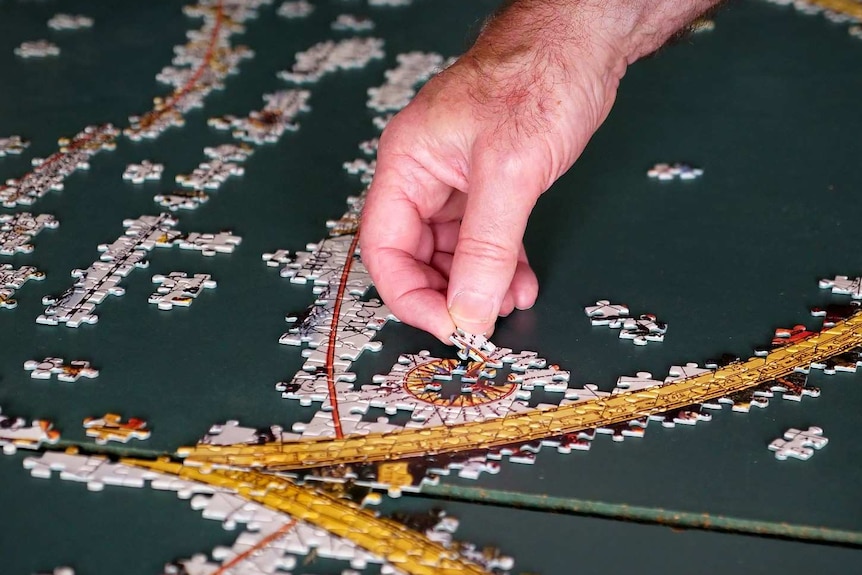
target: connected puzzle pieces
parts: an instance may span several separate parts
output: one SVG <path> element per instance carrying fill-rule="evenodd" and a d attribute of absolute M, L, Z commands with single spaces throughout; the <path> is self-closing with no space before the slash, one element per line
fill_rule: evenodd
<path fill-rule="evenodd" d="M 642 314 L 636 318 L 629 316 L 630 311 L 627 305 L 621 304 L 613 304 L 608 300 L 598 300 L 594 306 L 588 306 L 584 308 L 586 314 L 590 319 L 592 326 L 606 326 L 612 329 L 620 329 L 619 338 L 632 340 L 635 345 L 643 346 L 650 342 L 662 342 L 667 329 L 667 323 L 658 320 L 656 316 L 651 314 Z"/>
<path fill-rule="evenodd" d="M 129 418 L 128 422 L 123 422 L 121 414 L 109 413 L 99 418 L 90 417 L 83 419 L 83 426 L 86 430 L 86 435 L 95 439 L 96 444 L 104 445 L 109 441 L 126 443 L 132 439 L 146 440 L 151 436 L 151 432 L 147 427 L 147 421 L 137 418 Z"/>
<path fill-rule="evenodd" d="M 32 280 L 42 281 L 45 277 L 45 274 L 34 267 L 30 266 L 23 266 L 17 269 L 13 268 L 11 264 L 0 264 L 0 308 L 14 309 L 17 305 L 17 301 L 13 297 L 16 291 L 22 287 L 27 281 Z"/>
<path fill-rule="evenodd" d="M 123 174 L 122 178 L 136 184 L 142 184 L 148 181 L 159 181 L 162 177 L 164 170 L 164 165 L 147 160 L 143 160 L 140 164 L 129 164 L 126 168 Z"/>
<path fill-rule="evenodd" d="M 52 375 L 56 375 L 59 381 L 68 382 L 75 382 L 82 377 L 90 379 L 96 378 L 99 374 L 99 370 L 92 367 L 89 361 L 75 360 L 67 363 L 61 358 L 51 357 L 47 357 L 40 361 L 32 360 L 26 361 L 23 366 L 26 371 L 30 371 L 31 378 L 36 379 L 50 379 Z"/>
<path fill-rule="evenodd" d="M 53 444 L 60 440 L 60 433 L 53 429 L 53 424 L 46 420 L 34 420 L 29 423 L 23 418 L 4 415 L 0 414 L 0 446 L 5 454 L 10 455 L 16 453 L 19 448 L 34 450 L 39 449 L 44 444 Z"/>
<path fill-rule="evenodd" d="M 815 450 L 819 450 L 828 443 L 828 438 L 823 436 L 823 431 L 820 427 L 812 426 L 804 431 L 793 428 L 791 428 L 784 432 L 783 438 L 776 439 L 769 444 L 768 449 L 775 452 L 775 458 L 779 460 L 785 460 L 789 458 L 793 458 L 801 460 L 807 460 L 813 456 Z"/>
<path fill-rule="evenodd" d="M 148 303 L 157 303 L 160 310 L 172 310 L 175 306 L 186 307 L 191 305 L 195 298 L 205 289 L 214 289 L 218 283 L 207 274 L 196 274 L 190 277 L 184 272 L 172 272 L 166 276 L 159 274 L 152 276 L 153 283 L 160 284 L 156 291 L 148 299 Z"/>
<path fill-rule="evenodd" d="M 821 289 L 830 289 L 833 294 L 849 295 L 852 299 L 857 300 L 862 299 L 862 277 L 851 278 L 847 276 L 839 275 L 831 279 L 823 279 L 818 282 Z"/>
<path fill-rule="evenodd" d="M 0 255 L 13 255 L 17 253 L 31 253 L 35 247 L 29 242 L 44 229 L 56 229 L 59 225 L 58 219 L 49 214 L 41 214 L 34 216 L 26 211 L 14 214 L 0 214 Z"/>
<path fill-rule="evenodd" d="M 123 222 L 126 231 L 111 244 L 103 244 L 97 247 L 101 254 L 99 259 L 84 270 L 78 269 L 72 271 L 72 277 L 77 279 L 73 285 L 60 295 L 43 297 L 43 304 L 47 306 L 43 314 L 36 319 L 37 323 L 49 325 L 63 324 L 74 329 L 84 323 L 94 324 L 99 320 L 94 308 L 110 295 L 122 296 L 126 289 L 118 284 L 134 269 L 148 267 L 147 253 L 156 248 L 167 248 L 176 245 L 181 249 L 196 250 L 209 257 L 219 253 L 232 253 L 241 242 L 241 238 L 227 231 L 214 234 L 193 232 L 185 234 L 173 229 L 178 220 L 164 212 L 158 216 L 142 216 L 136 219 L 128 219 Z"/>

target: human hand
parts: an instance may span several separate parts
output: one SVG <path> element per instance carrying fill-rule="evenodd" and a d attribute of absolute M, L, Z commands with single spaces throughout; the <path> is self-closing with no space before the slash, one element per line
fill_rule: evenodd
<path fill-rule="evenodd" d="M 528 218 L 539 196 L 576 161 L 590 138 L 608 114 L 628 61 L 648 50 L 649 41 L 617 34 L 635 25 L 617 15 L 610 29 L 605 8 L 591 9 L 570 0 L 523 0 L 512 4 L 487 25 L 472 48 L 453 65 L 429 81 L 410 104 L 390 121 L 380 140 L 376 172 L 364 208 L 361 229 L 361 254 L 382 298 L 402 321 L 423 329 L 446 342 L 456 326 L 468 332 L 490 334 L 498 317 L 535 304 L 539 283 L 528 262 L 522 241 Z"/>

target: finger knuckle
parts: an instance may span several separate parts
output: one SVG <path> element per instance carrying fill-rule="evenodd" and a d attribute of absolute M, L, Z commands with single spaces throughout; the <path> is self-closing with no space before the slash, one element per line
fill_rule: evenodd
<path fill-rule="evenodd" d="M 489 238 L 464 237 L 459 240 L 458 251 L 462 254 L 483 263 L 496 267 L 502 264 L 511 264 L 515 262 L 517 257 L 517 250 L 514 250 L 503 242 Z"/>

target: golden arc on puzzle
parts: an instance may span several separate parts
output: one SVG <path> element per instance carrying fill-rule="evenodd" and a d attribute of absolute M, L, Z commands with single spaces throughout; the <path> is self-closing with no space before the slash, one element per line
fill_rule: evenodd
<path fill-rule="evenodd" d="M 341 438 L 271 443 L 253 446 L 245 445 L 214 446 L 208 445 L 180 448 L 177 452 L 190 465 L 225 465 L 277 470 L 290 470 L 360 462 L 387 461 L 473 449 L 487 449 L 610 425 L 653 414 L 661 413 L 725 396 L 789 374 L 798 369 L 805 369 L 814 362 L 823 361 L 862 345 L 862 311 L 847 319 L 786 346 L 774 350 L 764 357 L 755 357 L 686 379 L 663 384 L 646 389 L 553 408 L 532 411 L 495 420 Z"/>

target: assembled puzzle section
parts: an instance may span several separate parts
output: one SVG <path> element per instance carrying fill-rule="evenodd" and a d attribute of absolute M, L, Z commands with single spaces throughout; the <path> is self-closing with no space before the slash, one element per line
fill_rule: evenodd
<path fill-rule="evenodd" d="M 115 139 L 119 132 L 112 124 L 98 126 L 89 126 L 71 138 L 63 138 L 59 140 L 60 151 L 46 158 L 34 158 L 32 162 L 34 169 L 20 178 L 8 179 L 4 185 L 0 185 L 0 202 L 4 207 L 11 208 L 21 205 L 31 205 L 50 191 L 59 191 L 63 189 L 65 179 L 75 171 L 89 169 L 89 161 L 92 156 L 102 150 L 115 148 Z"/>
<path fill-rule="evenodd" d="M 124 221 L 125 233 L 112 243 L 97 246 L 101 254 L 100 259 L 84 270 L 78 269 L 72 271 L 72 277 L 76 279 L 75 283 L 62 294 L 43 298 L 43 304 L 47 306 L 43 314 L 36 319 L 37 323 L 49 325 L 64 324 L 68 327 L 77 327 L 84 323 L 94 324 L 99 320 L 94 308 L 109 295 L 121 296 L 126 290 L 118 284 L 134 269 L 148 267 L 147 253 L 155 247 L 166 248 L 176 245 L 181 249 L 200 251 L 204 256 L 212 256 L 218 253 L 232 253 L 242 240 L 228 231 L 213 234 L 192 232 L 186 235 L 172 228 L 179 222 L 167 213 L 158 216 L 145 216 Z"/>
<path fill-rule="evenodd" d="M 621 304 L 611 304 L 609 300 L 598 300 L 594 306 L 586 306 L 584 310 L 593 326 L 606 326 L 612 329 L 620 329 L 619 338 L 630 340 L 636 345 L 642 346 L 650 342 L 662 342 L 667 329 L 667 323 L 658 320 L 654 314 L 642 314 L 636 318 L 629 316 L 630 311 L 627 305 Z"/>
<path fill-rule="evenodd" d="M 28 212 L 21 212 L 16 214 L 0 214 L 0 255 L 10 256 L 19 253 L 32 253 L 35 247 L 29 242 L 44 229 L 56 229 L 59 225 L 59 221 L 53 216 L 49 214 L 42 214 L 34 215 Z"/>
<path fill-rule="evenodd" d="M 491 572 L 503 574 L 514 566 L 514 560 L 494 548 L 480 548 L 474 544 L 453 539 L 460 523 L 455 517 L 436 510 L 419 514 L 400 514 L 390 517 L 380 517 L 342 497 L 334 497 L 315 487 L 295 485 L 287 479 L 241 471 L 214 470 L 207 474 L 186 471 L 178 464 L 126 459 L 115 463 L 102 456 L 86 456 L 67 450 L 24 459 L 23 465 L 34 477 L 47 478 L 58 472 L 61 479 L 85 484 L 90 491 L 102 491 L 107 485 L 173 491 L 207 519 L 221 521 L 225 529 L 233 530 L 243 526 L 233 545 L 215 547 L 210 556 L 199 554 L 165 564 L 164 574 L 218 573 L 222 571 L 247 575 L 256 575 L 297 567 L 299 557 L 318 557 L 348 562 L 351 568 L 360 570 L 375 565 L 382 574 L 449 572 L 480 574 Z M 269 491 L 265 497 L 256 497 L 255 493 Z"/>
<path fill-rule="evenodd" d="M 53 425 L 50 421 L 37 419 L 29 423 L 25 418 L 0 414 L 0 445 L 5 455 L 14 455 L 19 448 L 38 450 L 45 444 L 55 444 L 60 438 L 60 433 L 53 429 Z"/>
<path fill-rule="evenodd" d="M 11 264 L 0 264 L 0 309 L 12 309 L 17 307 L 17 301 L 13 297 L 17 290 L 30 280 L 43 281 L 46 275 L 32 266 L 23 266 L 17 269 L 13 268 Z"/>
<path fill-rule="evenodd" d="M 232 44 L 232 37 L 244 31 L 243 23 L 258 16 L 259 7 L 270 2 L 255 2 L 208 0 L 202 0 L 195 4 L 185 6 L 183 10 L 186 16 L 203 19 L 202 27 L 187 33 L 188 42 L 174 47 L 174 57 L 171 65 L 162 69 L 156 76 L 159 81 L 175 87 L 170 96 L 154 98 L 154 109 L 146 114 L 131 116 L 124 134 L 133 141 L 156 138 L 171 126 L 184 126 L 183 115 L 190 110 L 202 107 L 205 99 L 213 90 L 222 89 L 228 76 L 237 73 L 241 62 L 254 56 L 254 52 L 245 46 Z"/>
<path fill-rule="evenodd" d="M 290 70 L 286 70 L 278 73 L 278 77 L 286 81 L 296 84 L 307 84 L 316 82 L 325 75 L 336 71 L 363 68 L 372 60 L 383 58 L 383 41 L 377 38 L 361 38 L 355 37 L 337 41 L 329 40 L 316 44 L 304 51 L 296 54 L 296 61 Z"/>
<path fill-rule="evenodd" d="M 148 303 L 156 303 L 160 310 L 171 310 L 176 306 L 189 307 L 192 303 L 204 289 L 214 289 L 218 283 L 208 274 L 196 274 L 190 277 L 184 272 L 172 272 L 166 276 L 159 274 L 152 276 L 153 283 L 159 284 L 157 291 L 148 297 Z"/>

